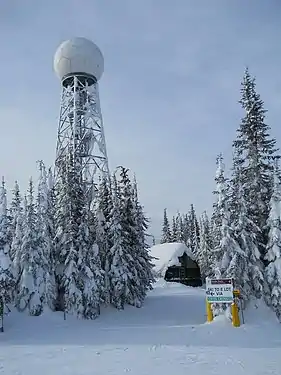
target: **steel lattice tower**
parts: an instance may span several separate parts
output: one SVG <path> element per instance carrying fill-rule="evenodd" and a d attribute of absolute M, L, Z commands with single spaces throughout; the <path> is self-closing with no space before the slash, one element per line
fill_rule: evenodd
<path fill-rule="evenodd" d="M 78 162 L 76 167 L 80 169 L 81 177 L 91 201 L 96 187 L 102 175 L 109 175 L 109 170 L 102 116 L 101 111 L 99 98 L 98 81 L 102 76 L 104 67 L 104 62 L 102 54 L 97 46 L 92 42 L 84 38 L 75 38 L 64 42 L 60 45 L 56 52 L 54 60 L 54 68 L 57 75 L 61 81 L 62 88 L 57 143 L 56 151 L 55 172 L 55 176 L 58 176 L 64 159 L 68 157 L 70 148 L 73 152 L 75 158 Z"/>

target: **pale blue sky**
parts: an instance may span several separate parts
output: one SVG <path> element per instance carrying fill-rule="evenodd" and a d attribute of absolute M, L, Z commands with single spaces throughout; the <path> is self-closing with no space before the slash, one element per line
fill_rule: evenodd
<path fill-rule="evenodd" d="M 1 0 L 0 5 L 0 34 L 1 54 L 0 113 L 1 139 L 0 146 L 0 173 L 5 175 L 10 189 L 17 178 L 24 189 L 30 175 L 36 176 L 36 160 L 42 159 L 49 165 L 54 160 L 60 96 L 60 84 L 53 72 L 52 59 L 57 46 L 64 40 L 74 36 L 83 36 L 91 39 L 99 45 L 105 57 L 105 72 L 100 82 L 100 93 L 109 159 L 111 170 L 122 163 L 136 173 L 139 184 L 141 200 L 153 222 L 151 230 L 158 238 L 164 207 L 172 214 L 179 210 L 183 212 L 188 211 L 190 203 L 194 203 L 198 212 L 211 208 L 216 155 L 222 151 L 229 160 L 231 152 L 231 144 L 242 113 L 238 104 L 241 78 L 246 64 L 257 78 L 257 87 L 269 111 L 268 121 L 280 147 L 281 138 L 281 0 L 201 0 L 51 0 L 47 1 L 31 0 Z"/>

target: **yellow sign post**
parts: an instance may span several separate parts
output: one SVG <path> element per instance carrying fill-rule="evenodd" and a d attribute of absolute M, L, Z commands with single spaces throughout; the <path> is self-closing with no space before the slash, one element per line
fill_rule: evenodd
<path fill-rule="evenodd" d="M 238 306 L 236 302 L 233 302 L 231 305 L 232 321 L 232 325 L 235 327 L 240 327 L 240 322 Z"/>
<path fill-rule="evenodd" d="M 212 322 L 213 320 L 213 313 L 211 303 L 209 303 L 206 299 L 206 304 L 207 320 L 208 322 Z"/>
<path fill-rule="evenodd" d="M 233 289 L 234 300 L 231 306 L 232 318 L 232 325 L 235 327 L 240 327 L 241 324 L 240 323 L 239 311 L 238 304 L 238 300 L 240 297 L 240 290 L 236 289 L 234 291 Z"/>

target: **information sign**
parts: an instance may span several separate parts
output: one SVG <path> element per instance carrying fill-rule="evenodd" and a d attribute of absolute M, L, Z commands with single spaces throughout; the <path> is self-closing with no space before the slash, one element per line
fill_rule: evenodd
<path fill-rule="evenodd" d="M 206 282 L 206 298 L 209 303 L 232 303 L 233 301 L 233 284 L 232 279 L 208 279 L 207 277 Z"/>

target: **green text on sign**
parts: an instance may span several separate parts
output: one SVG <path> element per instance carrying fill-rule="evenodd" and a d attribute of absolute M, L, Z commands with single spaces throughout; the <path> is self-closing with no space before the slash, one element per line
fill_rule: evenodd
<path fill-rule="evenodd" d="M 229 297 L 207 297 L 207 301 L 210 302 L 232 302 L 233 300 L 233 298 Z"/>

